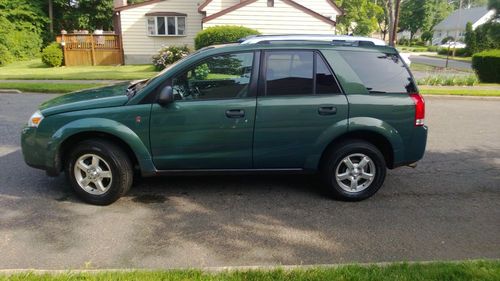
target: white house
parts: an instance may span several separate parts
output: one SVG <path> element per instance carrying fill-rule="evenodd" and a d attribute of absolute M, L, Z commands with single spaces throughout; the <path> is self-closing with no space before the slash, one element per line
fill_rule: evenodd
<path fill-rule="evenodd" d="M 336 18 L 344 12 L 331 0 L 189 0 L 151 0 L 140 3 L 128 5 L 126 0 L 115 0 L 114 16 L 115 32 L 121 34 L 124 56 L 126 64 L 151 63 L 151 58 L 162 46 L 175 45 L 187 45 L 193 48 L 195 35 L 204 28 L 220 25 L 235 25 L 253 28 L 264 34 L 335 34 Z"/>
<path fill-rule="evenodd" d="M 482 7 L 478 7 L 465 9 L 460 9 L 455 11 L 451 14 L 445 19 L 436 25 L 433 29 L 433 35 L 432 44 L 437 45 L 441 44 L 442 40 L 447 37 L 450 36 L 457 39 L 454 41 L 463 41 L 465 33 L 465 29 L 467 22 L 472 22 L 472 28 L 475 29 L 479 26 L 485 23 L 489 20 L 494 16 L 495 12 L 494 10 L 488 10 L 486 6 Z"/>

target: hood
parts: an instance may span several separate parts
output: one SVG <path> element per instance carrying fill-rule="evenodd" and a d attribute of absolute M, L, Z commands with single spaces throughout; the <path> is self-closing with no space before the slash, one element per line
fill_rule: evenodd
<path fill-rule="evenodd" d="M 131 84 L 127 82 L 128 83 L 121 83 L 108 86 L 79 91 L 60 96 L 42 103 L 39 108 L 43 115 L 47 116 L 59 113 L 81 110 L 119 106 L 124 105 L 128 100 L 126 93 L 127 87 Z"/>

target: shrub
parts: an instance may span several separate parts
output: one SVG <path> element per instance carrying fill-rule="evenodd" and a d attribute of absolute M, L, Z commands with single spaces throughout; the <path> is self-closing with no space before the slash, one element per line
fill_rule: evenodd
<path fill-rule="evenodd" d="M 51 67 L 56 67 L 61 66 L 61 65 L 63 61 L 63 51 L 62 51 L 59 43 L 55 42 L 54 42 L 49 45 L 43 49 L 42 54 L 42 62 L 47 65 Z"/>
<path fill-rule="evenodd" d="M 474 54 L 472 58 L 472 66 L 478 76 L 480 81 L 483 82 L 496 83 L 500 83 L 500 49 L 495 49 L 493 50 L 489 50 Z"/>
<path fill-rule="evenodd" d="M 432 41 L 433 35 L 434 34 L 430 31 L 426 31 L 424 32 L 423 32 L 421 36 L 421 40 L 426 43 Z"/>
<path fill-rule="evenodd" d="M 428 46 L 427 49 L 427 51 L 432 52 L 438 52 L 439 48 L 438 46 Z"/>
<path fill-rule="evenodd" d="M 441 42 L 441 44 L 445 44 L 450 41 L 454 41 L 454 37 L 450 36 L 446 36 L 448 37 L 443 38 Z"/>
<path fill-rule="evenodd" d="M 417 84 L 421 85 L 444 86 L 472 86 L 477 85 L 479 81 L 476 75 L 460 76 L 443 76 L 436 75 L 417 80 Z"/>
<path fill-rule="evenodd" d="M 157 55 L 153 56 L 152 60 L 153 64 L 157 70 L 161 70 L 165 69 L 168 65 L 172 64 L 181 59 L 187 56 L 191 52 L 187 46 L 169 46 L 161 49 Z"/>
<path fill-rule="evenodd" d="M 470 54 L 466 48 L 457 48 L 455 51 L 455 56 L 462 57 L 466 57 L 470 56 Z M 452 56 L 453 54 L 453 48 L 450 48 L 448 52 L 448 48 L 439 48 L 438 50 L 438 54 L 443 55 L 447 55 Z"/>
<path fill-rule="evenodd" d="M 209 66 L 207 64 L 203 64 L 196 67 L 196 69 L 194 71 L 194 75 L 197 80 L 203 80 L 207 78 L 210 72 Z"/>
<path fill-rule="evenodd" d="M 6 46 L 0 44 L 0 66 L 4 66 L 10 63 L 14 60 L 14 58 Z"/>
<path fill-rule="evenodd" d="M 260 34 L 257 30 L 241 26 L 213 26 L 215 27 L 210 27 L 198 33 L 195 38 L 195 48 L 198 49 L 211 45 L 231 43 L 236 42 L 240 39 L 251 35 L 255 35 Z"/>

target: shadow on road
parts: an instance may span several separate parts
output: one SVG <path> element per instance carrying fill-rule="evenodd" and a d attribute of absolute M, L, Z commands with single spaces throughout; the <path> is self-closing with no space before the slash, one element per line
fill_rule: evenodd
<path fill-rule="evenodd" d="M 405 168 L 389 171 L 385 186 L 371 199 L 356 203 L 334 201 L 321 194 L 317 179 L 312 176 L 239 176 L 167 177 L 139 179 L 129 194 L 111 206 L 97 207 L 82 203 L 72 194 L 63 176 L 48 179 L 43 172 L 24 167 L 19 150 L 0 157 L 0 163 L 13 163 L 8 170 L 0 170 L 2 181 L 0 192 L 0 234 L 6 237 L 0 244 L 0 252 L 11 252 L 13 259 L 0 258 L 0 267 L 15 267 L 17 261 L 35 267 L 51 267 L 55 266 L 78 267 L 88 259 L 100 262 L 98 267 L 155 267 L 331 263 L 335 262 L 448 259 L 484 257 L 498 257 L 500 245 L 498 219 L 500 215 L 500 149 L 466 150 L 447 153 L 428 152 L 417 169 Z"/>

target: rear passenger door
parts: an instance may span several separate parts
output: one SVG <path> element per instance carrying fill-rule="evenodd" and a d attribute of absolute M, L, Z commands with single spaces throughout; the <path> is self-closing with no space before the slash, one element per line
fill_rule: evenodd
<path fill-rule="evenodd" d="M 321 151 L 331 140 L 330 136 L 347 131 L 347 120 L 348 112 L 347 99 L 342 93 L 330 68 L 322 56 L 320 52 L 309 50 L 272 50 L 264 52 L 262 56 L 255 125 L 253 154 L 254 168 L 314 168 L 321 155 Z"/>

